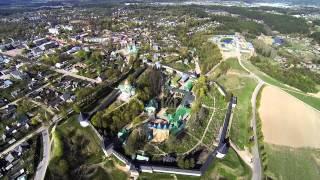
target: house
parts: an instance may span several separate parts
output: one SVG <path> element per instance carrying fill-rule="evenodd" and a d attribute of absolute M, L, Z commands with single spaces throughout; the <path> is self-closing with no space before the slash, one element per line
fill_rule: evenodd
<path fill-rule="evenodd" d="M 20 175 L 22 176 L 17 177 L 17 180 L 27 180 L 27 175 L 25 174 Z"/>
<path fill-rule="evenodd" d="M 5 159 L 8 163 L 12 163 L 13 162 L 15 158 L 14 157 L 10 152 L 5 158 Z"/>
<path fill-rule="evenodd" d="M 11 80 L 3 80 L 5 81 L 1 80 L 0 81 L 0 87 L 1 89 L 5 89 L 11 86 L 13 83 Z"/>
<path fill-rule="evenodd" d="M 8 113 L 11 113 L 16 112 L 17 108 L 17 106 L 15 105 L 8 105 L 5 110 L 7 114 Z"/>
<path fill-rule="evenodd" d="M 152 99 L 146 104 L 145 109 L 145 111 L 150 115 L 156 114 L 155 113 L 159 107 L 158 103 L 156 99 Z"/>
<path fill-rule="evenodd" d="M 23 73 L 17 70 L 15 70 L 11 72 L 10 75 L 14 78 L 20 80 L 22 80 L 25 76 Z"/>
<path fill-rule="evenodd" d="M 118 88 L 121 92 L 120 96 L 119 97 L 120 100 L 127 102 L 129 99 L 131 97 L 135 95 L 135 88 L 127 83 L 123 84 L 125 85 L 119 85 Z"/>
<path fill-rule="evenodd" d="M 49 33 L 55 35 L 59 35 L 59 29 L 57 28 L 49 28 L 48 31 Z"/>
<path fill-rule="evenodd" d="M 39 46 L 49 41 L 47 40 L 49 39 L 43 38 L 39 38 L 41 39 L 37 39 L 32 42 L 37 46 Z"/>
<path fill-rule="evenodd" d="M 45 43 L 38 47 L 42 50 L 43 51 L 53 48 L 58 47 L 58 43 L 53 41 L 52 41 Z"/>
<path fill-rule="evenodd" d="M 38 47 L 36 47 L 31 50 L 31 54 L 36 57 L 37 57 L 43 54 L 43 51 Z"/>
<path fill-rule="evenodd" d="M 189 79 L 189 75 L 184 73 L 185 74 L 182 74 L 180 81 L 180 82 L 184 83 L 185 82 Z"/>
<path fill-rule="evenodd" d="M 159 51 L 160 50 L 160 46 L 159 48 L 158 44 L 154 43 L 152 47 L 153 50 L 155 51 Z"/>
<path fill-rule="evenodd" d="M 17 125 L 18 127 L 22 125 L 22 126 L 26 125 L 29 121 L 29 117 L 26 115 L 24 114 L 20 116 L 18 120 L 18 124 Z"/>
<path fill-rule="evenodd" d="M 72 54 L 77 52 L 81 50 L 81 47 L 77 46 L 74 47 L 69 50 L 65 52 L 68 54 Z"/>
<path fill-rule="evenodd" d="M 181 105 L 185 107 L 189 107 L 195 99 L 195 96 L 190 92 L 186 93 L 185 92 L 183 99 L 181 103 Z"/>
<path fill-rule="evenodd" d="M 8 100 L 4 98 L 0 98 L 0 107 L 1 107 L 7 104 L 8 102 Z"/>
<path fill-rule="evenodd" d="M 0 55 L 0 64 L 4 63 L 5 58 L 4 57 Z"/>
<path fill-rule="evenodd" d="M 284 44 L 285 42 L 285 40 L 280 37 L 274 37 L 273 39 L 273 43 L 271 43 L 275 46 L 280 46 Z"/>
<path fill-rule="evenodd" d="M 95 43 L 106 44 L 108 42 L 109 38 L 99 37 L 88 37 L 84 38 L 85 43 L 86 42 Z"/>
<path fill-rule="evenodd" d="M 18 146 L 13 149 L 13 153 L 17 155 L 18 157 L 22 155 L 23 151 L 22 145 L 21 147 L 20 145 Z"/>
<path fill-rule="evenodd" d="M 11 94 L 11 96 L 15 98 L 15 97 L 19 96 L 21 89 L 20 88 L 13 91 L 9 94 Z"/>
<path fill-rule="evenodd" d="M 61 25 L 60 27 L 64 30 L 72 31 L 73 30 L 73 26 L 71 25 Z"/>
<path fill-rule="evenodd" d="M 3 52 L 11 50 L 15 48 L 10 42 L 9 44 L 1 45 L 0 46 L 0 52 Z"/>
<path fill-rule="evenodd" d="M 138 50 L 139 49 L 135 46 L 137 45 L 129 45 L 127 48 L 129 54 L 136 54 Z"/>
<path fill-rule="evenodd" d="M 72 103 L 72 97 L 70 93 L 68 92 L 63 93 L 60 97 L 60 99 L 64 101 L 65 102 L 70 102 L 71 101 Z"/>
<path fill-rule="evenodd" d="M 72 36 L 71 35 L 70 40 L 75 41 L 80 40 L 80 36 L 78 35 L 73 35 L 75 36 Z"/>

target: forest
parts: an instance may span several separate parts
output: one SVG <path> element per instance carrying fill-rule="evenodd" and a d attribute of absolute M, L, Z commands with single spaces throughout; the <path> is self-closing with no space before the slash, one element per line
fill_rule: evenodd
<path fill-rule="evenodd" d="M 315 32 L 311 34 L 311 39 L 312 37 L 315 42 L 320 43 L 320 32 Z"/>
<path fill-rule="evenodd" d="M 300 33 L 305 34 L 309 33 L 308 24 L 307 26 L 306 20 L 305 20 L 301 18 L 296 18 L 292 16 L 287 15 L 273 14 L 259 11 L 241 7 L 212 6 L 211 9 L 222 10 L 224 10 L 230 13 L 235 14 L 252 19 L 261 20 L 273 30 L 278 31 L 281 33 L 289 34 L 292 33 Z"/>

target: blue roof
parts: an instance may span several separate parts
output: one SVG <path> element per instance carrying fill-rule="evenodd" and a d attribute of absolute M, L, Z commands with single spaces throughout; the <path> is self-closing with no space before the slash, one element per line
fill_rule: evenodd
<path fill-rule="evenodd" d="M 284 43 L 284 39 L 283 39 L 279 37 L 276 37 L 272 40 L 274 40 L 273 44 L 277 44 L 282 45 Z"/>
<path fill-rule="evenodd" d="M 13 84 L 14 83 L 10 80 L 5 80 L 4 83 L 6 86 L 9 86 Z"/>

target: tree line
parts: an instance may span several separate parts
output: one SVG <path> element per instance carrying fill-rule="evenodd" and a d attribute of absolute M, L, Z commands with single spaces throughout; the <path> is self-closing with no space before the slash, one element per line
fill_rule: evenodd
<path fill-rule="evenodd" d="M 281 33 L 289 34 L 292 33 L 301 33 L 305 34 L 309 33 L 309 29 L 306 20 L 288 15 L 282 14 L 273 14 L 259 11 L 241 7 L 237 7 L 215 6 L 210 6 L 210 9 L 223 10 L 233 14 L 237 14 L 244 17 L 251 18 L 249 19 L 261 20 L 272 29 L 280 32 Z"/>
<path fill-rule="evenodd" d="M 261 70 L 270 76 L 274 78 L 279 80 L 284 83 L 299 89 L 305 92 L 315 93 L 319 91 L 317 90 L 316 86 L 320 81 L 318 76 L 312 74 L 309 70 L 305 69 L 297 68 L 296 67 L 285 69 L 282 68 L 278 65 L 272 64 L 270 59 L 259 56 L 256 56 L 251 58 L 251 62 Z"/>

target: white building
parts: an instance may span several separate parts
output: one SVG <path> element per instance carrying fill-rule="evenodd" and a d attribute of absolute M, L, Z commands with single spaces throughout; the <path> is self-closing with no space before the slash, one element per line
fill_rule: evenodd
<path fill-rule="evenodd" d="M 50 34 L 57 35 L 59 35 L 59 29 L 57 28 L 49 28 L 48 30 Z"/>

